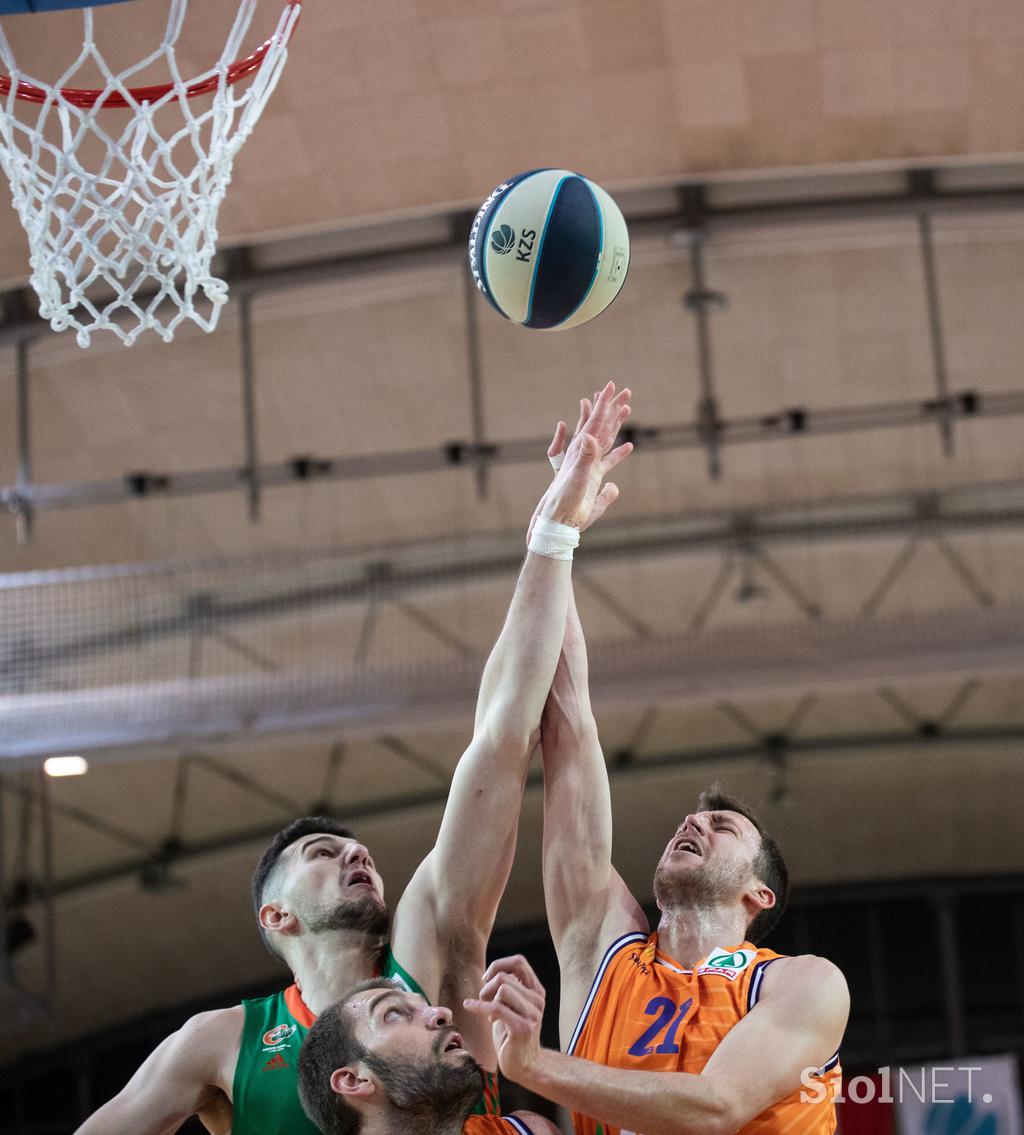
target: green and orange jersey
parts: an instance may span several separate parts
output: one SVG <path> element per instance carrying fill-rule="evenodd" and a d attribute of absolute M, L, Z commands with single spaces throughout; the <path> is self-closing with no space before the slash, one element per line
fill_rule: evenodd
<path fill-rule="evenodd" d="M 265 998 L 243 1000 L 244 1022 L 233 1084 L 232 1102 L 233 1110 L 232 1135 L 317 1135 L 317 1130 L 302 1110 L 298 1094 L 298 1059 L 302 1043 L 316 1018 L 304 1002 L 295 984 Z M 474 1116 L 500 1122 L 497 1076 L 487 1073 L 484 1093 L 474 1109 Z M 397 979 L 408 991 L 426 996 L 419 985 L 397 962 L 388 949 L 381 967 L 381 976 Z M 475 1135 L 485 1135 L 498 1127 L 473 1129 Z M 507 1121 L 502 1129 L 503 1135 L 514 1135 Z"/>
<path fill-rule="evenodd" d="M 604 955 L 567 1052 L 611 1067 L 649 1071 L 700 1073 L 723 1038 L 758 1002 L 766 969 L 782 955 L 745 942 L 735 948 L 715 950 L 691 969 L 684 967 L 658 949 L 656 932 L 648 935 L 638 932 L 619 937 Z M 830 1135 L 836 1128 L 835 1097 L 842 1081 L 838 1052 L 809 1079 L 814 1088 L 801 1087 L 762 1112 L 742 1128 L 741 1135 Z M 631 1135 L 610 1124 L 579 1113 L 572 1114 L 576 1135 Z"/>

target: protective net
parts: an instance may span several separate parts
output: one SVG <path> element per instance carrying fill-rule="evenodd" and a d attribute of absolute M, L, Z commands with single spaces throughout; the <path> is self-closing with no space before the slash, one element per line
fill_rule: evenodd
<path fill-rule="evenodd" d="M 330 729 L 349 738 L 421 726 L 448 727 L 470 722 L 484 660 L 501 627 L 523 552 L 521 532 L 474 538 L 471 548 L 449 540 L 349 552 L 326 551 L 0 575 L 0 758 L 35 758 L 53 753 L 99 751 Z M 590 644 L 592 690 L 603 707 L 769 695 L 848 684 L 877 686 L 879 675 L 898 679 L 945 674 L 974 675 L 1024 664 L 1024 607 L 969 608 L 880 619 L 835 619 L 797 622 L 782 604 L 778 623 L 724 625 L 697 633 L 655 593 L 649 599 L 659 616 L 659 631 L 641 638 L 583 605 Z M 592 584 L 621 565 L 611 559 L 585 567 Z M 665 568 L 683 578 L 688 563 L 670 558 Z"/>
<path fill-rule="evenodd" d="M 234 158 L 255 125 L 280 76 L 287 57 L 287 43 L 301 11 L 301 0 L 286 4 L 272 37 L 246 59 L 237 59 L 258 1 L 242 1 L 219 59 L 208 72 L 187 81 L 180 73 L 176 52 L 189 0 L 172 0 L 165 34 L 159 49 L 125 70 L 113 71 L 95 42 L 92 9 L 84 10 L 84 43 L 76 60 L 53 85 L 21 73 L 1 28 L 0 59 L 9 76 L 0 79 L 0 162 L 10 181 L 14 205 L 29 238 L 32 286 L 39 297 L 40 313 L 56 331 L 75 327 L 80 346 L 87 347 L 93 330 L 111 330 L 129 346 L 143 330 L 152 329 L 168 341 L 185 318 L 210 332 L 227 297 L 227 284 L 212 273 L 219 208 L 231 178 Z M 93 89 L 71 87 L 76 77 L 100 71 L 103 86 Z M 132 81 L 157 69 L 166 74 L 167 82 L 132 88 Z"/>

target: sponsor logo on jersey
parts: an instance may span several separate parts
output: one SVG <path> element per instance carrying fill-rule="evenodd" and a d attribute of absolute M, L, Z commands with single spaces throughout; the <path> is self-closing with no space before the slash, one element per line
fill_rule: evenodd
<path fill-rule="evenodd" d="M 278 1069 L 282 1069 L 290 1067 L 288 1062 L 279 1052 L 263 1065 L 263 1071 L 270 1071 Z"/>
<path fill-rule="evenodd" d="M 282 1023 L 265 1032 L 262 1037 L 263 1051 L 276 1051 L 281 1048 L 289 1047 L 289 1042 L 298 1030 L 294 1024 Z"/>
<path fill-rule="evenodd" d="M 733 951 L 719 949 L 711 952 L 705 963 L 697 969 L 697 975 L 710 974 L 715 974 L 724 976 L 730 980 L 734 980 L 739 974 L 751 964 L 756 956 L 756 951 L 740 949 Z"/>

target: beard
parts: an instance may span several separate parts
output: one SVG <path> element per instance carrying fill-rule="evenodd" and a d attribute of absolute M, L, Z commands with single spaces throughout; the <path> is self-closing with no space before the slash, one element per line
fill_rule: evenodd
<path fill-rule="evenodd" d="M 332 907 L 324 907 L 311 912 L 303 921 L 308 931 L 313 934 L 334 931 L 351 931 L 384 940 L 390 935 L 391 914 L 380 901 L 367 894 L 355 900 L 339 902 Z"/>
<path fill-rule="evenodd" d="M 380 1078 L 389 1102 L 396 1110 L 428 1120 L 430 1127 L 456 1125 L 461 1126 L 470 1115 L 485 1086 L 484 1074 L 478 1063 L 468 1054 L 456 1064 L 444 1063 L 439 1059 L 419 1063 L 398 1059 L 383 1060 L 367 1051 L 362 1059 Z"/>
<path fill-rule="evenodd" d="M 695 869 L 680 871 L 659 864 L 654 877 L 654 893 L 661 909 L 696 908 L 705 908 L 717 905 L 737 895 L 751 877 L 752 863 L 732 862 L 703 862 Z"/>

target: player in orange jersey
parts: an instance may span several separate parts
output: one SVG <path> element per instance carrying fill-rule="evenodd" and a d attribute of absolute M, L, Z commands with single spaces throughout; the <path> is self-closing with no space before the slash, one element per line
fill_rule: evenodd
<path fill-rule="evenodd" d="M 470 1115 L 483 1086 L 484 1073 L 452 1026 L 452 1014 L 448 1008 L 430 1006 L 423 997 L 406 990 L 396 981 L 379 978 L 361 982 L 319 1016 L 303 1044 L 299 1064 L 299 1094 L 308 1117 L 324 1135 L 474 1135 L 560 1135 L 554 1124 L 533 1112 L 517 1112 L 507 1117 Z"/>
<path fill-rule="evenodd" d="M 746 807 L 716 792 L 707 794 L 669 837 L 653 878 L 661 920 L 652 934 L 642 909 L 611 864 L 612 820 L 607 773 L 589 700 L 585 642 L 574 604 L 570 602 L 562 654 L 541 724 L 545 780 L 543 868 L 548 919 L 560 963 L 560 1031 L 565 1054 L 540 1049 L 535 1034 L 527 1044 L 519 1032 L 503 1036 L 498 1058 L 504 1074 L 573 1111 L 577 1135 L 732 1135 L 826 1135 L 835 1129 L 834 1099 L 840 1076 L 837 1051 L 848 1017 L 849 997 L 843 974 L 829 961 L 815 956 L 782 957 L 757 945 L 780 917 L 788 889 L 786 869 L 776 844 Z M 501 1014 L 524 1008 L 529 982 L 521 967 L 490 967 L 482 994 L 466 1007 L 488 1007 L 505 1029 Z M 548 456 L 558 456 L 565 439 L 564 427 L 557 432 Z"/>

